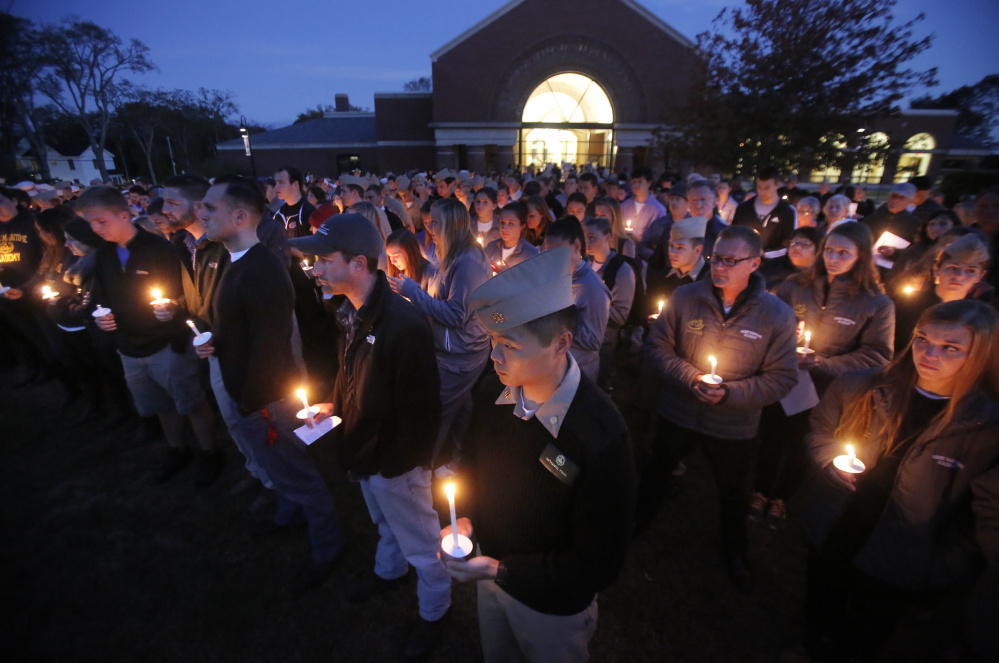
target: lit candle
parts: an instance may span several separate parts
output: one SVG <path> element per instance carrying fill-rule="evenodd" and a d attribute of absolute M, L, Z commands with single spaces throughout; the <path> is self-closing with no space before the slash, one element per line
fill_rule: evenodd
<path fill-rule="evenodd" d="M 809 350 L 809 346 L 811 337 L 811 332 L 807 330 L 804 334 L 804 340 L 805 338 L 804 347 L 805 351 Z"/>
<path fill-rule="evenodd" d="M 483 237 L 479 236 L 478 238 L 477 236 L 477 242 L 478 242 L 480 246 L 482 246 L 484 245 L 484 241 Z"/>
<path fill-rule="evenodd" d="M 200 331 L 197 328 L 195 324 L 192 320 L 188 319 L 186 322 L 187 326 L 191 329 L 196 336 L 200 335 Z"/>
<path fill-rule="evenodd" d="M 710 376 L 713 382 L 717 378 L 716 371 L 717 365 L 717 361 L 715 357 L 709 356 L 709 361 L 711 365 L 711 372 Z"/>
<path fill-rule="evenodd" d="M 313 267 L 309 264 L 308 260 L 303 258 L 301 264 L 303 271 L 310 271 Z"/>
<path fill-rule="evenodd" d="M 856 474 L 864 472 L 866 468 L 865 464 L 857 458 L 853 446 L 849 444 L 846 445 L 847 455 L 839 455 L 834 459 L 833 463 L 836 468 L 844 472 L 852 474 Z"/>
<path fill-rule="evenodd" d="M 665 300 L 659 300 L 658 305 L 658 311 L 657 315 L 660 315 L 662 312 L 665 304 Z"/>
<path fill-rule="evenodd" d="M 448 498 L 449 504 L 452 533 L 452 550 L 456 552 L 460 550 L 457 527 L 456 520 L 457 522 L 454 495 L 455 497 L 455 488 L 453 482 L 448 482 L 445 487 L 446 494 Z"/>
<path fill-rule="evenodd" d="M 904 287 L 903 292 L 908 295 L 912 294 L 915 290 L 915 288 L 911 285 L 909 285 Z"/>
<path fill-rule="evenodd" d="M 169 303 L 171 301 L 162 297 L 162 291 L 158 289 L 152 289 L 151 293 L 154 298 L 154 300 L 150 303 L 155 306 L 161 306 Z"/>
<path fill-rule="evenodd" d="M 57 294 L 53 292 L 49 286 L 46 285 L 42 287 L 42 298 L 47 300 L 48 299 L 53 299 Z"/>
<path fill-rule="evenodd" d="M 299 388 L 296 393 L 302 401 L 304 405 L 305 410 L 305 414 L 307 419 L 311 425 L 316 425 L 307 399 L 307 395 L 305 389 Z"/>
<path fill-rule="evenodd" d="M 632 222 L 629 218 L 626 222 L 626 229 L 627 231 L 631 231 L 632 229 Z"/>
<path fill-rule="evenodd" d="M 102 305 L 98 304 L 92 314 L 94 318 L 100 318 L 108 315 L 111 313 L 111 309 L 103 307 Z"/>

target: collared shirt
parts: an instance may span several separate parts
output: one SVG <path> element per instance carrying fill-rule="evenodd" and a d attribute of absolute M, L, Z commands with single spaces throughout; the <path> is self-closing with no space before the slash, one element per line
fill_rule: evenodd
<path fill-rule="evenodd" d="M 671 268 L 670 272 L 667 274 L 667 278 L 675 276 L 682 278 L 688 277 L 694 280 L 704 267 L 705 261 L 703 255 L 702 255 L 695 264 L 691 270 L 685 273 L 681 272 L 678 268 Z"/>
<path fill-rule="evenodd" d="M 580 381 L 580 370 L 577 363 L 571 354 L 567 354 L 568 368 L 560 384 L 548 399 L 535 410 L 531 411 L 525 407 L 522 390 L 520 386 L 507 387 L 501 394 L 495 404 L 500 405 L 514 404 L 513 415 L 526 421 L 534 415 L 550 434 L 557 439 L 559 432 L 572 401 L 578 389 Z"/>

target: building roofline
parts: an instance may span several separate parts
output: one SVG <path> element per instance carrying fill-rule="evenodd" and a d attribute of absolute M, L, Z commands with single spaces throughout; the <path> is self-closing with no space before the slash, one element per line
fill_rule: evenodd
<path fill-rule="evenodd" d="M 511 0 L 435 51 L 430 56 L 433 63 L 441 57 L 474 34 L 524 2 L 524 0 Z M 633 10 L 659 29 L 687 47 L 693 49 L 697 45 L 684 35 L 668 24 L 644 6 L 635 0 L 618 0 L 622 4 Z"/>
<path fill-rule="evenodd" d="M 390 92 L 374 92 L 374 98 L 394 98 L 398 97 L 403 98 L 408 98 L 424 96 L 432 97 L 433 93 L 432 91 L 394 91 Z"/>

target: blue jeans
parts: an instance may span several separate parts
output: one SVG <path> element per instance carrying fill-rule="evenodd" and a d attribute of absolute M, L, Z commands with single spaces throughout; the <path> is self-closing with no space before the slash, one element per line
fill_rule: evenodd
<path fill-rule="evenodd" d="M 245 467 L 250 474 L 259 480 L 266 488 L 274 490 L 273 484 L 259 463 L 254 457 L 254 447 L 239 428 L 239 423 L 242 418 L 235 403 L 226 391 L 218 361 L 215 356 L 210 356 L 209 361 L 211 386 L 216 398 L 220 413 L 227 426 L 229 432 L 237 447 L 246 459 Z"/>
<path fill-rule="evenodd" d="M 292 431 L 304 423 L 295 418 L 296 409 L 290 398 L 267 405 L 271 422 L 279 436 L 274 444 L 267 444 L 268 424 L 260 411 L 241 418 L 236 427 L 249 446 L 252 455 L 271 482 L 277 498 L 277 510 L 273 521 L 280 525 L 290 525 L 302 517 L 306 520 L 313 557 L 317 561 L 328 561 L 338 556 L 344 545 L 341 527 L 330 492 L 305 444 Z"/>
<path fill-rule="evenodd" d="M 394 579 L 406 575 L 409 563 L 416 569 L 418 576 L 417 591 L 420 615 L 425 620 L 436 621 L 446 613 L 451 603 L 451 580 L 437 556 L 440 545 L 440 520 L 432 506 L 431 471 L 421 468 L 416 468 L 398 477 L 386 478 L 377 474 L 360 480 L 360 486 L 373 522 L 378 528 L 380 537 L 376 552 L 374 573 L 385 579 Z"/>

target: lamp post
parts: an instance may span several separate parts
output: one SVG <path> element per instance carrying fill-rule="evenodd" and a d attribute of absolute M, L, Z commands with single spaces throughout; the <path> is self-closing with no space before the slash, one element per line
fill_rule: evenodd
<path fill-rule="evenodd" d="M 245 117 L 241 115 L 240 120 L 240 126 L 239 130 L 244 143 L 245 151 L 246 156 L 250 158 L 253 177 L 256 178 L 257 174 L 255 166 L 255 162 L 253 157 L 250 139 Z"/>

